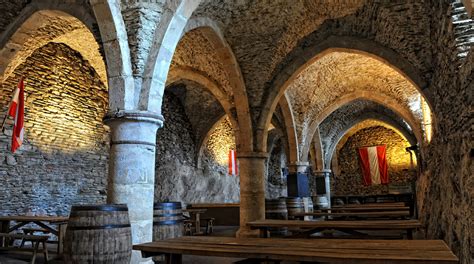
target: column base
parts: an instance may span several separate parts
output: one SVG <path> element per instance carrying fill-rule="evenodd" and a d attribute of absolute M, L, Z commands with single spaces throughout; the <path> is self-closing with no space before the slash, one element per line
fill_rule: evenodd
<path fill-rule="evenodd" d="M 259 238 L 260 236 L 260 231 L 258 230 L 251 230 L 250 228 L 246 227 L 240 227 L 236 234 L 236 237 L 239 238 Z"/>

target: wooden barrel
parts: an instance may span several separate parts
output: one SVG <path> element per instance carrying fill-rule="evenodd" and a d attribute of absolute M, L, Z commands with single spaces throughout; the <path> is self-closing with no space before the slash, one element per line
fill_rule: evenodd
<path fill-rule="evenodd" d="M 303 197 L 304 212 L 308 213 L 312 213 L 314 211 L 313 204 L 311 197 Z M 312 220 L 313 218 L 313 216 L 306 216 L 305 215 L 304 220 Z"/>
<path fill-rule="evenodd" d="M 65 263 L 79 264 L 86 263 L 108 263 L 129 264 L 131 259 L 132 245 L 131 228 L 129 218 L 127 205 L 123 204 L 109 205 L 90 205 L 72 206 L 64 241 L 64 253 Z"/>
<path fill-rule="evenodd" d="M 282 197 L 283 198 L 273 199 L 266 199 L 265 202 L 265 218 L 268 219 L 278 219 L 287 220 L 288 218 L 288 213 L 286 205 L 286 199 Z M 287 233 L 288 228 L 271 228 L 269 230 L 272 236 L 285 236 Z"/>
<path fill-rule="evenodd" d="M 182 208 L 181 202 L 160 202 L 154 204 L 153 223 L 153 241 L 161 240 L 183 236 L 184 232 Z"/>
<path fill-rule="evenodd" d="M 313 198 L 314 207 L 318 209 L 330 208 L 329 207 L 329 203 L 327 197 L 324 195 L 318 195 L 320 196 L 315 196 L 311 197 Z M 338 199 L 336 200 L 340 200 L 342 203 L 343 204 L 342 200 Z"/>
<path fill-rule="evenodd" d="M 287 197 L 286 200 L 287 209 L 288 213 L 288 219 L 296 219 L 292 216 L 296 213 L 304 213 L 304 206 L 303 199 L 300 197 Z"/>

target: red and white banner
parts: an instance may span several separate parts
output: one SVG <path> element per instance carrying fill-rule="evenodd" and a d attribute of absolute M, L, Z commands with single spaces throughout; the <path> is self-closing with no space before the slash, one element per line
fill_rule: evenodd
<path fill-rule="evenodd" d="M 235 150 L 230 150 L 229 153 L 228 161 L 229 163 L 229 168 L 228 173 L 233 176 L 238 175 L 238 170 L 237 159 Z"/>
<path fill-rule="evenodd" d="M 367 147 L 359 148 L 360 162 L 362 170 L 363 178 L 365 185 L 378 184 L 388 184 L 389 180 L 388 175 L 388 165 L 386 159 L 386 146 L 375 146 L 371 147 Z"/>
<path fill-rule="evenodd" d="M 8 112 L 8 116 L 14 118 L 14 124 L 12 138 L 12 142 L 11 151 L 14 152 L 20 147 L 23 141 L 24 131 L 24 82 L 22 78 L 18 83 L 18 87 L 15 90 L 13 96 Z"/>

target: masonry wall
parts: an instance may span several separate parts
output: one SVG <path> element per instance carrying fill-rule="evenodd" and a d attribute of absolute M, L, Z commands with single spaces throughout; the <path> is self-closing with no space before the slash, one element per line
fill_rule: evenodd
<path fill-rule="evenodd" d="M 422 158 L 423 172 L 418 182 L 418 208 L 421 220 L 426 226 L 426 238 L 443 238 L 460 259 L 462 264 L 474 263 L 474 200 L 473 153 L 474 117 L 472 112 L 473 106 L 474 79 L 473 68 L 474 56 L 472 48 L 467 58 L 462 61 L 457 58 L 456 44 L 453 32 L 453 26 L 450 16 L 451 11 L 448 4 L 436 2 L 430 9 L 432 27 L 430 32 L 433 37 L 433 48 L 437 56 L 433 58 L 434 71 L 433 78 L 427 91 L 431 99 L 435 120 L 435 129 L 432 140 L 422 150 Z"/>
<path fill-rule="evenodd" d="M 3 119 L 9 101 L 20 77 L 25 76 L 25 137 L 23 146 L 13 154 L 9 151 L 12 131 L 12 122 L 8 122 L 5 134 L 0 134 L 0 214 L 45 213 L 52 215 L 68 215 L 72 204 L 105 202 L 108 149 L 108 134 L 102 124 L 102 119 L 107 107 L 107 90 L 92 67 L 75 51 L 63 44 L 50 43 L 35 51 L 22 65 L 17 68 L 14 75 L 3 83 L 0 89 L 1 118 Z"/>
<path fill-rule="evenodd" d="M 275 199 L 279 197 L 287 197 L 287 189 L 286 176 L 288 176 L 283 173 L 282 169 L 287 167 L 286 160 L 286 156 L 282 142 L 281 137 L 275 141 L 269 157 L 266 164 L 267 166 L 267 174 L 265 180 L 265 195 L 266 199 Z"/>
<path fill-rule="evenodd" d="M 158 131 L 157 136 L 156 170 L 155 189 L 155 201 L 162 201 L 166 200 L 179 201 L 186 203 L 209 202 L 239 202 L 239 178 L 234 176 L 227 175 L 227 170 L 224 164 L 219 164 L 213 151 L 216 141 L 227 142 L 233 134 L 229 133 L 230 125 L 226 121 L 222 124 L 216 126 L 218 133 L 224 137 L 219 140 L 211 135 L 205 144 L 201 158 L 201 163 L 199 168 L 197 165 L 197 157 L 196 152 L 200 149 L 195 144 L 194 140 L 195 136 L 190 122 L 179 99 L 171 93 L 166 91 L 164 97 L 162 109 L 165 120 L 165 126 Z"/>
<path fill-rule="evenodd" d="M 345 143 L 338 153 L 338 162 L 341 173 L 332 180 L 332 195 L 365 195 L 388 194 L 388 185 L 378 185 L 364 186 L 363 182 L 363 178 L 359 162 L 358 148 L 366 146 L 386 145 L 386 155 L 387 159 L 390 184 L 397 184 L 408 183 L 415 180 L 415 171 L 410 168 L 410 155 L 404 150 L 411 144 L 394 131 L 381 126 L 376 126 L 363 129 L 351 136 Z"/>

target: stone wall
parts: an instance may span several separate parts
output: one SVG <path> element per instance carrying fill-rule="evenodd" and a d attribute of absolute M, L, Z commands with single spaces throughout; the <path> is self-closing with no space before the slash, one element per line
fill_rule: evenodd
<path fill-rule="evenodd" d="M 270 153 L 269 158 L 267 162 L 267 174 L 265 180 L 265 197 L 268 199 L 274 199 L 283 196 L 287 197 L 287 191 L 286 176 L 283 172 L 282 169 L 287 167 L 286 160 L 287 160 L 281 137 L 273 143 L 273 147 Z"/>
<path fill-rule="evenodd" d="M 388 187 L 384 185 L 363 186 L 363 179 L 359 162 L 358 148 L 365 146 L 386 145 L 386 150 L 388 167 L 388 171 L 390 183 L 406 183 L 414 180 L 415 171 L 411 170 L 410 165 L 410 155 L 404 150 L 411 144 L 394 131 L 380 126 L 363 129 L 350 137 L 338 153 L 339 168 L 341 172 L 338 176 L 331 181 L 332 195 L 367 195 L 384 194 L 388 193 Z"/>
<path fill-rule="evenodd" d="M 433 58 L 433 78 L 429 88 L 435 120 L 433 138 L 422 150 L 422 162 L 423 172 L 418 182 L 418 209 L 420 213 L 420 219 L 426 227 L 426 238 L 444 239 L 460 259 L 462 264 L 474 263 L 474 207 L 473 146 L 474 124 L 473 107 L 474 75 L 473 70 L 474 56 L 472 48 L 464 63 L 460 66 L 452 22 L 450 17 L 451 11 L 447 2 L 440 1 L 433 4 L 428 11 L 431 15 L 431 32 L 434 52 L 438 55 Z"/>
<path fill-rule="evenodd" d="M 197 157 L 196 152 L 199 148 L 196 147 L 194 141 L 195 135 L 185 110 L 178 97 L 166 90 L 162 109 L 165 120 L 165 125 L 157 132 L 156 176 L 155 187 L 155 201 L 172 200 L 181 201 L 185 203 L 208 202 L 239 202 L 239 178 L 227 175 L 226 164 L 219 163 L 216 159 L 215 153 L 212 152 L 212 146 L 216 139 L 210 136 L 202 154 L 200 167 L 197 166 Z M 233 134 L 226 133 L 230 128 L 229 122 L 224 120 L 224 124 L 217 125 L 215 128 L 220 131 L 225 130 L 222 135 L 233 136 Z"/>
<path fill-rule="evenodd" d="M 25 137 L 23 146 L 13 154 L 9 151 L 12 131 L 11 121 L 6 127 L 6 134 L 0 134 L 0 198 L 1 207 L 0 214 L 21 214 L 29 211 L 57 215 L 68 215 L 70 206 L 77 203 L 105 203 L 108 150 L 108 134 L 102 124 L 102 119 L 107 107 L 107 89 L 89 63 L 83 59 L 81 55 L 64 44 L 50 43 L 36 51 L 22 64 L 16 69 L 15 74 L 2 84 L 0 91 L 1 118 L 3 119 L 9 101 L 20 76 L 26 77 L 25 86 Z"/>

